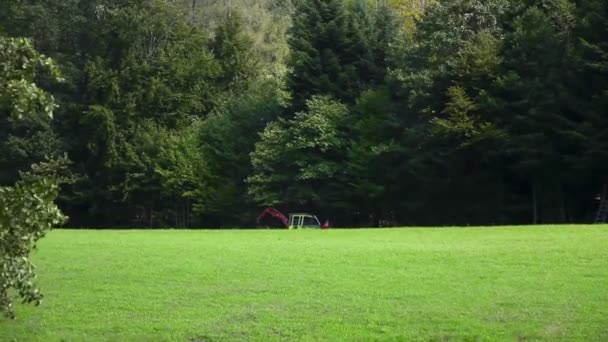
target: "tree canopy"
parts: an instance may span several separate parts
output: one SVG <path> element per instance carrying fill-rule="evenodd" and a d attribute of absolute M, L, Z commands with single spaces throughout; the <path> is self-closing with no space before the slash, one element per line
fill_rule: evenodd
<path fill-rule="evenodd" d="M 514 0 L 436 0 L 430 1 L 312 0 L 284 1 L 262 0 L 186 0 L 1 1 L 0 26 L 4 38 L 0 61 L 0 184 L 12 187 L 29 165 L 66 154 L 71 182 L 59 188 L 57 205 L 70 217 L 68 225 L 75 227 L 254 227 L 256 214 L 269 204 L 285 211 L 312 211 L 340 226 L 492 224 L 588 222 L 593 219 L 606 179 L 608 160 L 608 4 L 602 0 Z M 65 81 L 59 83 L 40 71 L 45 62 L 24 65 L 14 50 L 36 59 L 35 50 L 54 60 Z M 28 72 L 27 76 L 14 77 L 15 70 Z M 53 110 L 54 119 L 40 114 Z"/>
<path fill-rule="evenodd" d="M 29 258 L 30 251 L 36 246 L 36 242 L 52 227 L 63 222 L 65 218 L 54 202 L 58 193 L 58 182 L 61 160 L 57 159 L 51 162 L 39 163 L 25 169 L 23 163 L 3 164 L 3 171 L 17 171 L 17 179 L 7 184 L 5 178 L 0 186 L 0 310 L 7 316 L 13 318 L 13 296 L 18 296 L 26 303 L 41 303 L 42 295 L 35 285 L 35 268 Z M 19 153 L 21 162 L 40 159 L 39 151 L 28 147 L 46 143 L 38 133 L 49 128 L 49 122 L 57 106 L 52 95 L 47 92 L 36 83 L 37 76 L 44 73 L 51 80 L 60 81 L 60 74 L 54 62 L 34 49 L 30 40 L 23 38 L 7 38 L 0 35 L 0 117 L 5 134 L 2 157 L 8 161 Z"/>

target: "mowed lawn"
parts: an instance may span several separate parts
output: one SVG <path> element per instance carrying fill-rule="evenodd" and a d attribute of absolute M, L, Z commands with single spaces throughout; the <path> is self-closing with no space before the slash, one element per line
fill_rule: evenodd
<path fill-rule="evenodd" d="M 238 230 L 222 231 L 101 231 L 55 230 L 42 240 L 34 258 L 39 270 L 39 284 L 46 297 L 41 307 L 17 305 L 17 321 L 0 320 L 0 340 L 39 341 L 150 341 L 165 340 L 188 341 L 228 340 L 423 340 L 446 341 L 477 340 L 553 340 L 608 341 L 608 226 L 546 226 L 540 227 L 345 230 L 257 231 Z"/>

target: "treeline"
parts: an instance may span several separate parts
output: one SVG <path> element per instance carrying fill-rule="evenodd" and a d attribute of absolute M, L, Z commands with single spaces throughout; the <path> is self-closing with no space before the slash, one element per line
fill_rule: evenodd
<path fill-rule="evenodd" d="M 52 94 L 57 104 L 53 118 L 13 121 L 4 110 L 0 117 L 0 185 L 11 185 L 30 164 L 49 158 L 64 166 L 59 203 L 73 227 L 253 227 L 256 214 L 267 205 L 286 211 L 311 211 L 339 226 L 505 224 L 592 221 L 608 172 L 608 3 L 604 0 L 426 0 L 230 0 L 150 0 L 26 1 L 0 0 L 0 33 L 6 36 L 31 38 L 36 49 L 58 63 L 63 81 L 38 77 L 37 83 Z"/>

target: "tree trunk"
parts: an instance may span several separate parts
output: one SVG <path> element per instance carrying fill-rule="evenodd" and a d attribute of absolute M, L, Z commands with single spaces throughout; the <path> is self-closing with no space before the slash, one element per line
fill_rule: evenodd
<path fill-rule="evenodd" d="M 195 22 L 195 10 L 197 2 L 197 0 L 192 0 L 191 15 L 191 21 L 193 25 Z"/>
<path fill-rule="evenodd" d="M 185 227 L 188 228 L 189 226 L 190 207 L 190 200 L 186 200 L 185 207 Z"/>
<path fill-rule="evenodd" d="M 187 228 L 187 205 L 186 201 L 182 201 L 182 217 L 181 228 Z"/>
<path fill-rule="evenodd" d="M 563 223 L 567 222 L 566 211 L 566 200 L 563 189 L 563 187 L 560 183 L 559 189 L 560 197 L 560 219 L 561 223 Z"/>
<path fill-rule="evenodd" d="M 538 222 L 538 213 L 537 194 L 537 189 L 536 184 L 534 181 L 532 184 L 532 196 L 533 216 L 533 224 L 537 224 Z"/>
<path fill-rule="evenodd" d="M 175 226 L 173 227 L 178 228 L 179 226 L 179 210 L 177 201 L 174 197 L 174 214 Z"/>
<path fill-rule="evenodd" d="M 152 228 L 153 224 L 153 204 L 151 204 L 148 211 L 148 227 L 151 228 Z"/>

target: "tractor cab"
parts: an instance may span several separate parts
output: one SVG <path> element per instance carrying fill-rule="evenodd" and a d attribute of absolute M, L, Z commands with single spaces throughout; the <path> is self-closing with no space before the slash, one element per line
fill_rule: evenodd
<path fill-rule="evenodd" d="M 330 225 L 328 220 L 322 225 L 316 216 L 311 214 L 305 213 L 290 213 L 288 218 L 278 210 L 269 207 L 260 213 L 256 220 L 258 227 L 266 226 L 267 228 L 270 226 L 262 224 L 263 219 L 268 216 L 278 219 L 282 224 L 284 228 L 292 229 L 307 228 L 314 228 L 329 229 Z"/>
<path fill-rule="evenodd" d="M 310 228 L 320 228 L 321 224 L 317 217 L 313 215 L 305 213 L 289 213 L 289 229 Z"/>

